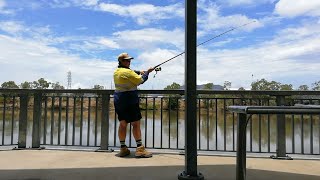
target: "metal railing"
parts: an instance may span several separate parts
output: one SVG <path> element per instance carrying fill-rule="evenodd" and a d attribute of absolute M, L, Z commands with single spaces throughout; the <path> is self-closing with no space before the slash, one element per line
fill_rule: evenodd
<path fill-rule="evenodd" d="M 15 145 L 19 148 L 38 148 L 43 145 L 72 147 L 76 146 L 96 147 L 106 151 L 111 147 L 120 147 L 117 136 L 118 121 L 113 106 L 113 90 L 37 90 L 15 89 L 0 89 L 0 146 L 10 146 Z M 226 107 L 232 105 L 292 105 L 296 103 L 320 104 L 320 91 L 211 91 L 199 90 L 197 106 L 197 128 L 198 150 L 207 151 L 227 151 L 232 152 L 236 150 L 236 114 L 229 112 Z M 248 123 L 247 134 L 247 152 L 264 152 L 273 153 L 277 151 L 295 154 L 320 154 L 320 115 L 287 115 L 280 117 L 273 115 L 253 115 Z M 184 90 L 140 90 L 140 105 L 143 117 L 141 121 L 142 137 L 145 147 L 157 149 L 184 149 Z M 131 126 L 128 126 L 127 143 L 128 147 L 135 147 L 135 141 L 131 134 Z M 277 141 L 283 142 L 284 146 L 280 149 L 276 147 Z"/>

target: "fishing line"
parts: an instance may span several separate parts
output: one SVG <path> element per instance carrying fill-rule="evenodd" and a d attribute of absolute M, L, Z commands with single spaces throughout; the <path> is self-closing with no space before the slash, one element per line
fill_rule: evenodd
<path fill-rule="evenodd" d="M 255 21 L 255 20 L 248 23 L 243 24 L 239 26 L 232 28 L 226 31 L 211 38 L 197 45 L 196 47 L 200 46 L 208 42 L 221 36 L 237 29 L 248 25 L 254 22 L 257 22 Z M 153 67 L 156 73 L 155 75 L 154 74 L 154 78 L 155 76 L 156 75 L 158 71 L 161 71 L 161 67 L 160 66 L 180 56 L 184 54 L 185 52 L 185 51 L 178 54 L 171 58 Z"/>

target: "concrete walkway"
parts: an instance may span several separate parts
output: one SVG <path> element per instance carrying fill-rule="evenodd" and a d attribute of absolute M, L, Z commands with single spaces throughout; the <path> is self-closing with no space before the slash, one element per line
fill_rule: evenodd
<path fill-rule="evenodd" d="M 131 156 L 124 158 L 116 157 L 117 152 L 108 153 L 80 151 L 34 150 L 9 150 L 7 151 L 0 151 L 0 180 L 92 180 L 96 179 L 113 180 L 176 180 L 179 173 L 184 170 L 184 156 L 180 155 L 155 153 L 153 158 L 145 159 L 137 159 L 133 156 L 134 152 L 131 152 Z M 247 180 L 284 180 L 288 179 L 293 180 L 320 180 L 320 160 L 274 160 L 267 158 L 247 158 Z M 235 157 L 206 156 L 198 155 L 198 171 L 202 173 L 207 180 L 231 180 L 235 179 Z"/>

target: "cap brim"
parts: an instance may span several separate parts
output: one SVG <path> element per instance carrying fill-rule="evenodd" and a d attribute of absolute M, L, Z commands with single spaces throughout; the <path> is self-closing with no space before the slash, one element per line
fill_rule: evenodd
<path fill-rule="evenodd" d="M 135 58 L 132 57 L 129 57 L 125 58 L 122 59 L 126 60 L 130 60 Z"/>

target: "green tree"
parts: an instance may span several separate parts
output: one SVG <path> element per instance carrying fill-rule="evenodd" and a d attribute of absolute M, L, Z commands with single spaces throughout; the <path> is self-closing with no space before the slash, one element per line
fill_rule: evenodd
<path fill-rule="evenodd" d="M 231 86 L 232 83 L 229 81 L 225 81 L 224 84 L 224 90 L 230 90 Z"/>
<path fill-rule="evenodd" d="M 251 83 L 251 90 L 280 90 L 281 86 L 281 83 L 274 81 L 272 81 L 270 82 L 263 78 L 264 79 L 258 80 L 256 81 Z"/>
<path fill-rule="evenodd" d="M 299 91 L 305 91 L 309 90 L 309 86 L 307 85 L 300 85 L 298 88 Z"/>
<path fill-rule="evenodd" d="M 22 89 L 32 89 L 32 82 L 28 82 L 26 81 L 22 83 L 21 82 L 20 87 Z"/>
<path fill-rule="evenodd" d="M 285 90 L 289 91 L 293 90 L 293 88 L 292 84 L 281 84 L 280 86 L 280 90 Z"/>
<path fill-rule="evenodd" d="M 98 90 L 103 90 L 104 88 L 104 86 L 98 85 L 94 85 L 93 89 Z"/>
<path fill-rule="evenodd" d="M 16 86 L 16 83 L 13 81 L 10 81 L 2 83 L 1 87 L 5 89 L 18 89 L 19 88 L 17 84 Z"/>
<path fill-rule="evenodd" d="M 64 86 L 60 85 L 60 83 L 58 82 L 54 83 L 51 83 L 52 90 L 53 89 L 65 89 Z"/>
<path fill-rule="evenodd" d="M 213 83 L 206 83 L 208 84 L 204 84 L 204 89 L 208 90 L 212 90 L 213 88 Z"/>
<path fill-rule="evenodd" d="M 178 98 L 179 100 L 181 96 L 179 95 L 169 95 L 169 97 L 164 99 L 164 100 L 168 106 L 168 109 L 175 109 L 179 108 L 179 103 Z M 181 85 L 177 83 L 173 82 L 172 84 L 167 86 L 167 87 L 164 88 L 164 90 L 169 90 L 180 89 L 181 87 Z"/>
<path fill-rule="evenodd" d="M 33 81 L 32 85 L 33 89 L 47 89 L 50 85 L 51 83 L 47 81 L 43 78 L 39 78 L 41 79 L 38 79 L 38 81 Z"/>
<path fill-rule="evenodd" d="M 320 81 L 319 81 L 312 83 L 311 88 L 312 86 L 312 90 L 316 91 L 320 91 Z"/>

